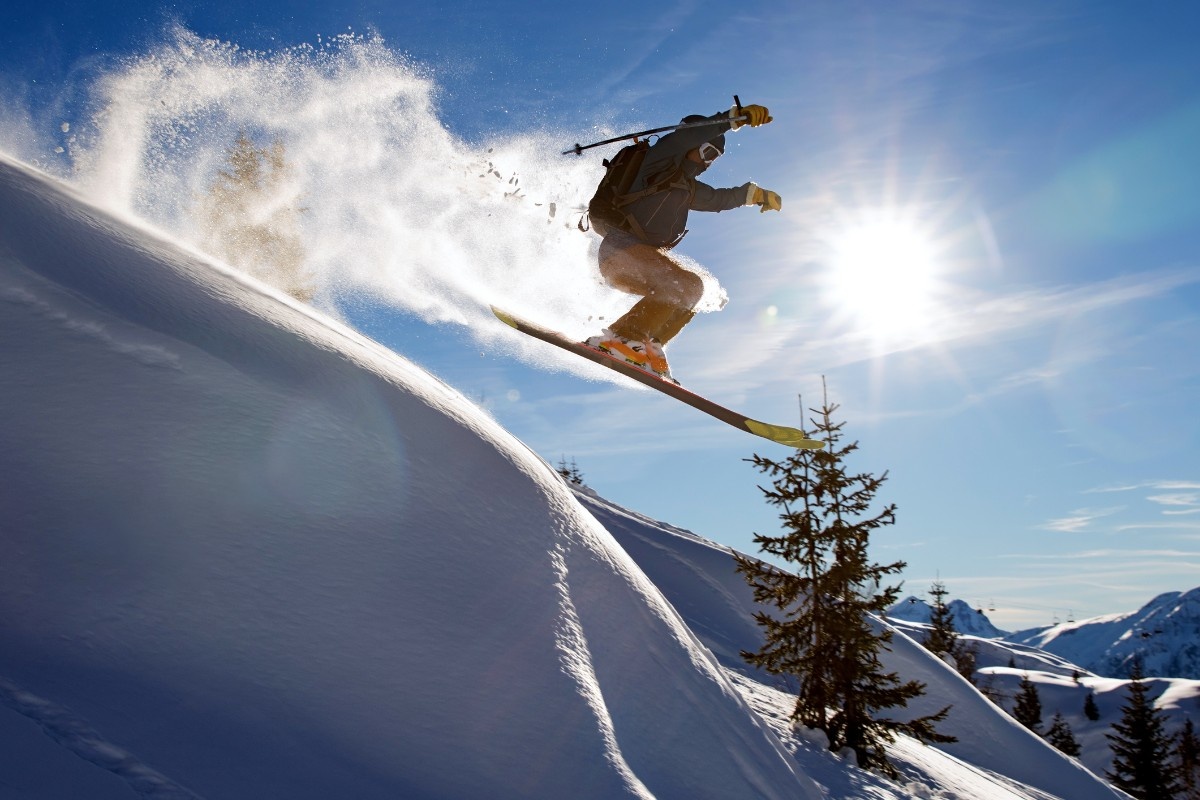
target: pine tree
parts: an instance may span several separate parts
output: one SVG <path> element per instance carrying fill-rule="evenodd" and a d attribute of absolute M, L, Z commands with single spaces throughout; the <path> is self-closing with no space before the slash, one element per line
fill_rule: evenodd
<path fill-rule="evenodd" d="M 585 483 L 582 474 L 573 458 L 569 465 L 564 455 L 558 464 L 557 471 L 562 477 L 572 485 L 581 486 Z"/>
<path fill-rule="evenodd" d="M 773 605 L 782 615 L 782 620 L 763 610 L 755 613 L 756 622 L 764 629 L 765 643 L 757 653 L 742 652 L 746 661 L 771 673 L 795 677 L 797 683 L 796 700 L 791 720 L 808 728 L 826 730 L 829 706 L 833 703 L 825 653 L 829 638 L 827 630 L 832 602 L 826 567 L 837 533 L 824 524 L 824 488 L 820 481 L 815 453 L 802 449 L 781 463 L 755 455 L 751 463 L 772 479 L 772 489 L 760 488 L 769 504 L 781 508 L 780 521 L 787 532 L 778 536 L 754 535 L 760 550 L 797 566 L 795 574 L 735 553 L 737 568 L 752 586 L 756 603 Z"/>
<path fill-rule="evenodd" d="M 1022 678 L 1012 716 L 1019 722 L 1036 733 L 1042 724 L 1042 708 L 1039 694 L 1036 686 L 1029 678 L 1027 673 Z"/>
<path fill-rule="evenodd" d="M 1094 690 L 1089 692 L 1085 699 L 1084 708 L 1084 713 L 1087 719 L 1091 721 L 1097 721 L 1100 717 L 1100 712 L 1096 703 Z"/>
<path fill-rule="evenodd" d="M 979 648 L 977 641 L 966 644 L 960 639 L 957 644 L 957 648 L 954 657 L 956 669 L 961 676 L 974 684 L 978 658 Z"/>
<path fill-rule="evenodd" d="M 958 635 L 954 628 L 952 614 L 944 600 L 948 591 L 940 581 L 934 581 L 929 594 L 933 597 L 930 620 L 931 627 L 924 640 L 924 646 L 932 652 L 940 656 L 945 655 L 955 657 L 957 653 Z"/>
<path fill-rule="evenodd" d="M 277 141 L 266 147 L 257 147 L 243 130 L 230 148 L 226 168 L 219 171 L 207 194 L 200 198 L 197 215 L 202 229 L 203 245 L 212 254 L 305 302 L 313 297 L 312 277 L 303 272 L 305 253 L 300 234 L 300 217 L 302 210 L 295 205 L 289 186 L 291 167 L 286 160 L 284 145 Z"/>
<path fill-rule="evenodd" d="M 1045 737 L 1049 743 L 1062 752 L 1072 757 L 1078 758 L 1081 753 L 1081 749 L 1069 725 L 1061 713 L 1056 711 Z"/>
<path fill-rule="evenodd" d="M 1182 789 L 1180 800 L 1200 800 L 1200 741 L 1195 732 L 1193 722 L 1189 716 L 1178 738 L 1175 750 L 1180 770 L 1180 781 Z"/>
<path fill-rule="evenodd" d="M 896 673 L 884 671 L 878 655 L 891 640 L 891 629 L 879 627 L 873 616 L 881 616 L 895 602 L 900 587 L 883 587 L 883 579 L 903 569 L 904 562 L 882 565 L 869 562 L 867 548 L 871 531 L 894 522 L 895 505 L 873 514 L 869 507 L 886 477 L 848 473 L 844 461 L 859 445 L 842 445 L 842 424 L 832 422 L 837 406 L 826 401 L 812 422 L 827 448 L 818 451 L 800 450 L 781 463 L 756 455 L 751 463 L 772 478 L 772 488 L 762 490 L 769 504 L 782 508 L 780 516 L 785 532 L 777 536 L 755 535 L 760 550 L 797 566 L 795 575 L 745 556 L 736 556 L 737 566 L 753 588 L 756 602 L 773 606 L 780 618 L 762 610 L 755 615 L 766 636 L 759 652 L 742 654 L 749 662 L 772 673 L 792 675 L 799 681 L 792 722 L 825 731 L 831 750 L 852 747 L 860 765 L 896 775 L 883 747 L 901 732 L 934 743 L 955 740 L 934 730 L 950 709 L 906 722 L 876 717 L 879 711 L 902 706 L 925 691 L 919 681 L 902 682 Z"/>
<path fill-rule="evenodd" d="M 1113 733 L 1106 735 L 1114 755 L 1112 770 L 1105 773 L 1114 785 L 1140 800 L 1173 800 L 1182 787 L 1179 765 L 1172 760 L 1174 737 L 1166 733 L 1164 715 L 1149 699 L 1140 662 L 1135 662 L 1131 671 L 1128 700 L 1122 711 L 1121 720 L 1112 726 Z"/>

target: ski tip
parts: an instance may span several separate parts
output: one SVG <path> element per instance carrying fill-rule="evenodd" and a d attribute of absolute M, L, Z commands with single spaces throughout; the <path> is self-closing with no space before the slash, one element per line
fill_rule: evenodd
<path fill-rule="evenodd" d="M 503 322 L 513 328 L 519 328 L 518 324 L 515 318 L 511 315 L 493 305 L 491 309 L 494 315 Z"/>
<path fill-rule="evenodd" d="M 824 442 L 808 439 L 799 429 L 765 423 L 754 420 L 746 420 L 746 428 L 752 433 L 775 442 L 799 449 L 820 449 L 824 448 Z"/>

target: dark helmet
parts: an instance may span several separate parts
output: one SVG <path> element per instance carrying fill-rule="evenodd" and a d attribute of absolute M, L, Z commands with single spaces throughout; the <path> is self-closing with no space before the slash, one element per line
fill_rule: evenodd
<path fill-rule="evenodd" d="M 709 140 L 723 155 L 725 149 L 725 138 L 723 133 L 719 133 L 714 137 Z M 680 124 L 684 124 L 708 121 L 710 118 L 700 115 L 688 115 L 683 118 Z M 714 128 L 719 127 L 714 124 Z"/>

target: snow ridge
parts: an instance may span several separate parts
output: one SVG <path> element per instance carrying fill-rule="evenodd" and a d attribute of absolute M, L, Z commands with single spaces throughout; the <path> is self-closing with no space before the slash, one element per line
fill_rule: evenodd
<path fill-rule="evenodd" d="M 138 760 L 134 755 L 107 740 L 92 727 L 65 708 L 50 701 L 21 690 L 11 682 L 0 677 L 0 703 L 36 723 L 48 737 L 86 761 L 112 773 L 124 780 L 139 796 L 151 800 L 203 800 L 199 796 Z"/>

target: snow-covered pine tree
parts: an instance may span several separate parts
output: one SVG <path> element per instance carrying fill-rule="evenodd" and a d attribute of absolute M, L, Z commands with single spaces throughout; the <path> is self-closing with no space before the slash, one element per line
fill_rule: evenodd
<path fill-rule="evenodd" d="M 825 731 L 831 750 L 852 747 L 860 767 L 874 767 L 894 777 L 897 773 L 886 757 L 885 746 L 900 732 L 927 742 L 955 741 L 934 729 L 950 710 L 904 722 L 876 716 L 879 711 L 902 706 L 925 691 L 919 681 L 902 682 L 895 672 L 885 672 L 878 657 L 893 635 L 879 620 L 897 598 L 899 586 L 883 587 L 883 579 L 902 570 L 904 562 L 881 565 L 870 562 L 867 551 L 871 531 L 894 522 L 894 504 L 874 514 L 870 505 L 888 475 L 849 474 L 844 460 L 859 448 L 857 443 L 842 445 L 844 423 L 832 422 L 838 406 L 830 404 L 826 395 L 822 408 L 812 410 L 816 437 L 827 443 L 823 451 L 799 450 L 782 463 L 756 455 L 751 463 L 772 478 L 772 488 L 762 490 L 769 503 L 778 507 L 785 532 L 777 536 L 755 535 L 760 550 L 797 566 L 795 575 L 754 559 L 737 555 L 737 567 L 751 585 L 757 602 L 774 607 L 780 617 L 764 610 L 755 615 L 767 638 L 759 652 L 742 654 L 752 664 L 773 673 L 793 675 L 800 684 L 792 722 Z"/>
<path fill-rule="evenodd" d="M 923 642 L 924 646 L 932 652 L 940 656 L 947 655 L 955 657 L 957 652 L 958 634 L 954 628 L 952 614 L 945 601 L 948 591 L 943 583 L 936 581 L 932 584 L 929 594 L 933 597 L 930 619 L 930 628 Z"/>
<path fill-rule="evenodd" d="M 1081 748 L 1074 736 L 1069 724 L 1060 712 L 1056 711 L 1045 737 L 1048 742 L 1060 751 L 1072 757 L 1078 758 L 1081 753 Z"/>
<path fill-rule="evenodd" d="M 1174 737 L 1166 733 L 1164 713 L 1155 708 L 1149 697 L 1141 663 L 1137 660 L 1132 667 L 1128 701 L 1122 709 L 1122 718 L 1111 726 L 1114 733 L 1106 734 L 1114 755 L 1112 770 L 1105 773 L 1113 784 L 1139 800 L 1174 800 L 1182 788 L 1179 766 L 1173 757 Z"/>
<path fill-rule="evenodd" d="M 1012 716 L 1019 722 L 1034 732 L 1038 732 L 1042 722 L 1042 708 L 1039 694 L 1036 686 L 1029 678 L 1028 673 L 1022 676 Z"/>

